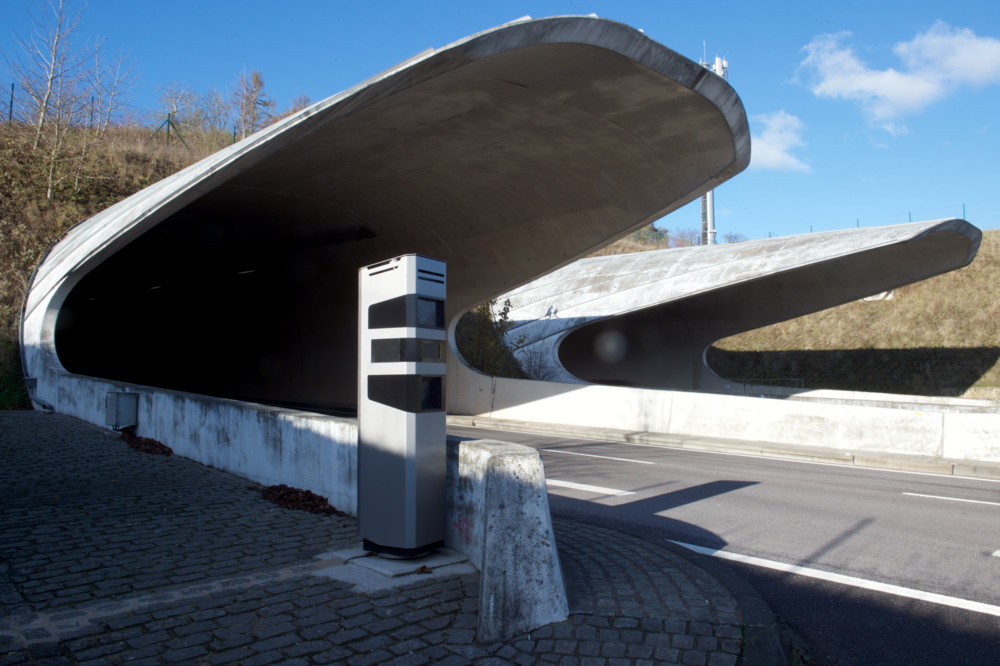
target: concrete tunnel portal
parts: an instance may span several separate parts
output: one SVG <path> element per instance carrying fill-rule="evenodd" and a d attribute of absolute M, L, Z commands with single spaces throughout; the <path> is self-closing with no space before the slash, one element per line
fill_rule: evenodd
<path fill-rule="evenodd" d="M 677 208 L 745 168 L 749 160 L 749 135 L 744 111 L 734 91 L 723 80 L 626 26 L 595 18 L 565 17 L 510 24 L 472 37 L 401 66 L 320 103 L 223 155 L 213 156 L 170 179 L 83 223 L 70 245 L 87 255 L 63 267 L 65 279 L 48 293 L 54 324 L 40 329 L 42 339 L 50 334 L 59 365 L 69 373 L 228 398 L 333 411 L 352 410 L 356 401 L 356 329 L 357 269 L 399 254 L 420 253 L 449 262 L 448 320 L 475 304 L 531 280 Z"/>

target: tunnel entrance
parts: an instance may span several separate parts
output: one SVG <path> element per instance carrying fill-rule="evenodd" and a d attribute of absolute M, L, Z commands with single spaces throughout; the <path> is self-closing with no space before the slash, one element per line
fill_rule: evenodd
<path fill-rule="evenodd" d="M 639 311 L 623 316 L 605 320 L 577 329 L 568 334 L 559 347 L 559 359 L 565 369 L 575 376 L 589 382 L 608 385 L 686 390 L 694 388 L 696 368 L 691 352 L 692 341 L 680 306 L 672 305 Z"/>
<path fill-rule="evenodd" d="M 85 275 L 69 294 L 57 319 L 55 342 L 60 361 L 68 371 L 79 374 L 220 397 L 341 414 L 354 412 L 356 405 L 356 265 L 333 250 L 347 243 L 354 246 L 375 235 L 354 225 L 322 238 L 295 239 L 275 233 L 277 226 L 255 223 L 253 217 L 207 215 L 211 201 L 198 202 L 147 232 Z"/>

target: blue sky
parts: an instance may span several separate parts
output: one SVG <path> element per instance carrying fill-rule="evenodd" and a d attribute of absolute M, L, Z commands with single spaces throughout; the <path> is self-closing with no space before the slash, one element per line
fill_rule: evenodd
<path fill-rule="evenodd" d="M 716 223 L 720 233 L 735 232 L 754 238 L 961 216 L 983 229 L 1000 229 L 1000 169 L 996 158 L 1000 144 L 1000 3 L 975 0 L 888 2 L 749 2 L 597 1 L 339 2 L 335 0 L 174 0 L 169 3 L 138 0 L 89 0 L 76 33 L 82 41 L 104 38 L 106 53 L 125 52 L 139 77 L 131 101 L 136 110 L 156 116 L 160 88 L 178 82 L 202 93 L 211 86 L 226 90 L 243 70 L 259 69 L 279 109 L 299 95 L 321 100 L 427 48 L 437 47 L 518 17 L 592 13 L 642 29 L 649 36 L 692 60 L 724 56 L 729 61 L 729 80 L 742 99 L 750 120 L 753 155 L 750 168 L 716 190 Z M 0 5 L 0 47 L 6 54 L 16 49 L 15 35 L 31 36 L 31 0 L 1 0 Z M 670 229 L 695 229 L 701 225 L 697 201 L 657 223 Z M 10 75 L 0 68 L 0 86 L 9 91 Z"/>

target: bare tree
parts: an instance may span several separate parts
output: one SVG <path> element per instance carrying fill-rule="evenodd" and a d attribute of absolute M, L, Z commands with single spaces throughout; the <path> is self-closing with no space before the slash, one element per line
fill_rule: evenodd
<path fill-rule="evenodd" d="M 214 87 L 210 87 L 200 98 L 199 106 L 202 129 L 207 132 L 228 132 L 232 125 L 232 110 L 223 93 Z"/>
<path fill-rule="evenodd" d="M 684 247 L 697 246 L 701 244 L 701 229 L 682 229 L 673 231 L 671 238 L 672 246 L 679 247 Z"/>
<path fill-rule="evenodd" d="M 70 37 L 76 29 L 80 19 L 80 12 L 69 14 L 63 0 L 50 0 L 36 5 L 37 14 L 31 16 L 34 28 L 30 38 L 15 36 L 20 52 L 13 60 L 8 59 L 8 64 L 20 89 L 26 93 L 30 101 L 27 119 L 36 126 L 33 151 L 38 149 L 47 122 L 60 113 L 65 117 L 66 108 L 60 109 L 58 105 L 67 103 L 71 95 L 68 89 L 83 64 L 83 57 L 73 51 Z"/>
<path fill-rule="evenodd" d="M 724 242 L 729 243 L 735 243 L 742 242 L 748 240 L 747 236 L 744 233 L 731 231 L 723 234 L 723 238 Z"/>
<path fill-rule="evenodd" d="M 272 115 L 269 124 L 290 116 L 305 108 L 309 107 L 312 103 L 309 97 L 305 95 L 298 95 L 293 100 L 291 104 L 283 111 Z"/>
<path fill-rule="evenodd" d="M 97 108 L 98 136 L 103 137 L 112 120 L 116 118 L 124 106 L 137 79 L 132 62 L 120 51 L 116 58 L 106 59 L 103 54 L 103 42 L 98 41 L 94 43 L 92 84 L 93 96 L 96 100 Z"/>
<path fill-rule="evenodd" d="M 89 111 L 91 118 L 97 113 L 99 128 L 104 128 L 110 122 L 133 80 L 123 55 L 109 67 L 102 58 L 102 44 L 96 41 L 92 50 L 75 46 L 74 39 L 82 14 L 82 9 L 70 10 L 71 0 L 38 0 L 35 13 L 31 15 L 33 30 L 30 38 L 15 37 L 20 51 L 15 57 L 3 56 L 21 93 L 25 111 L 18 116 L 35 126 L 32 153 L 44 147 L 47 153 L 48 190 L 47 199 L 52 200 L 58 183 L 70 175 L 61 171 L 60 163 L 66 159 L 67 139 L 72 128 L 83 126 Z M 76 161 L 75 182 L 78 190 L 89 137 L 85 132 Z"/>
<path fill-rule="evenodd" d="M 244 138 L 264 126 L 269 115 L 269 109 L 274 108 L 274 102 L 267 94 L 262 75 L 258 70 L 252 70 L 249 75 L 244 69 L 237 82 L 233 96 L 237 127 L 240 138 Z"/>
<path fill-rule="evenodd" d="M 160 105 L 163 112 L 170 115 L 175 123 L 189 127 L 195 126 L 198 122 L 198 105 L 199 99 L 197 93 L 191 88 L 185 84 L 175 82 L 160 88 Z"/>

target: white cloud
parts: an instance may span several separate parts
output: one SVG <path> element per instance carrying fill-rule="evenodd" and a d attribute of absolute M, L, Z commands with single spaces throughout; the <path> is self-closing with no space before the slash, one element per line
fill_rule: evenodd
<path fill-rule="evenodd" d="M 811 167 L 792 154 L 792 149 L 806 145 L 801 137 L 803 129 L 803 123 L 798 117 L 781 110 L 776 112 L 754 115 L 750 120 L 760 129 L 752 132 L 752 167 L 765 169 L 810 172 Z"/>
<path fill-rule="evenodd" d="M 805 56 L 799 68 L 813 72 L 812 92 L 819 97 L 848 100 L 857 103 L 872 122 L 895 134 L 906 132 L 906 128 L 894 121 L 903 116 L 919 112 L 929 105 L 946 97 L 962 86 L 982 86 L 1000 83 L 1000 40 L 987 37 L 977 37 L 971 30 L 954 28 L 938 20 L 928 31 L 919 34 L 911 41 L 897 43 L 892 50 L 901 62 L 902 68 L 873 69 L 861 61 L 853 49 L 845 43 L 850 36 L 848 32 L 820 35 L 804 47 Z"/>

